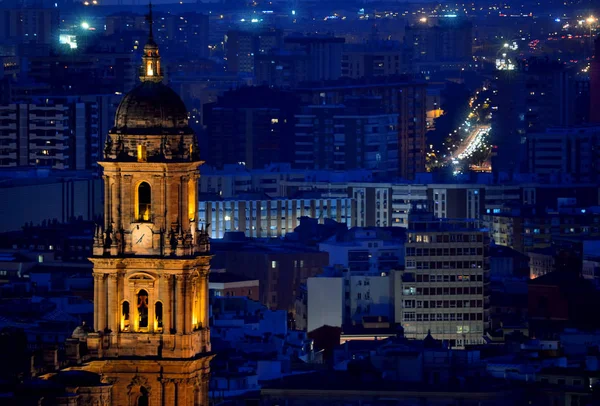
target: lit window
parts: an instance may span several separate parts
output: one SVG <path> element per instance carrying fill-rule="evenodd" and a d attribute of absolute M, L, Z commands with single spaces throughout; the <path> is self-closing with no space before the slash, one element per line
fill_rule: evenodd
<path fill-rule="evenodd" d="M 273 269 L 277 267 L 277 261 L 272 261 L 271 264 L 271 266 Z"/>

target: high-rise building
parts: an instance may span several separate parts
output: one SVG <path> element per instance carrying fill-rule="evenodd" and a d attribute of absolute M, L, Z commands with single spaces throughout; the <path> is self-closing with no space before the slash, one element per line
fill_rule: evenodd
<path fill-rule="evenodd" d="M 294 164 L 296 168 L 341 170 L 370 169 L 376 177 L 394 177 L 398 172 L 398 143 L 397 130 L 398 114 L 385 114 L 381 97 L 348 97 L 342 105 L 312 105 L 304 108 L 302 113 L 296 115 L 295 142 L 295 155 Z"/>
<path fill-rule="evenodd" d="M 589 76 L 590 80 L 589 87 L 590 96 L 589 111 L 589 122 L 595 124 L 600 123 L 600 109 L 597 108 L 600 104 L 600 37 L 597 37 L 594 42 L 595 47 L 594 50 L 594 57 L 590 65 L 590 72 Z"/>
<path fill-rule="evenodd" d="M 430 332 L 435 339 L 448 340 L 451 347 L 461 347 L 472 344 L 482 344 L 484 335 L 489 323 L 489 240 L 486 230 L 475 220 L 444 220 L 436 219 L 429 213 L 416 213 L 409 221 L 408 238 L 406 245 L 406 269 L 396 281 L 395 312 L 397 322 L 401 323 L 406 337 L 418 339 L 422 339 Z"/>
<path fill-rule="evenodd" d="M 434 25 L 430 25 L 428 21 L 424 21 L 406 27 L 404 44 L 406 49 L 407 64 L 415 72 L 426 70 L 431 70 L 431 67 L 442 68 L 446 65 L 450 68 L 457 68 L 456 63 L 467 63 L 472 62 L 473 50 L 473 36 L 472 32 L 473 28 L 471 22 L 454 19 L 444 18 L 437 21 Z"/>
<path fill-rule="evenodd" d="M 549 181 L 555 176 L 565 181 L 569 180 L 577 183 L 588 182 L 596 182 L 600 176 L 600 155 L 599 151 L 600 141 L 600 127 L 594 126 L 551 128 L 541 133 L 530 134 L 527 138 L 527 154 L 528 172 L 537 174 Z"/>
<path fill-rule="evenodd" d="M 50 96 L 39 98 L 33 98 L 27 102 L 0 105 L 0 167 L 33 166 L 47 167 L 55 169 L 76 170 L 92 169 L 97 167 L 96 163 L 101 157 L 103 145 L 103 136 L 112 126 L 112 119 L 109 126 L 109 116 L 113 118 L 120 96 L 114 95 L 73 96 Z"/>
<path fill-rule="evenodd" d="M 0 9 L 0 37 L 0 43 L 27 44 L 33 44 L 46 46 L 48 50 L 58 43 L 59 13 L 58 8 L 48 8 L 21 7 L 15 8 Z"/>
<path fill-rule="evenodd" d="M 93 249 L 94 301 L 94 320 L 93 333 L 79 327 L 67 346 L 71 359 L 81 365 L 74 368 L 101 375 L 102 381 L 112 385 L 112 396 L 102 402 L 114 405 L 147 405 L 162 404 L 177 405 L 208 404 L 208 386 L 210 339 L 208 320 L 208 280 L 210 253 L 208 234 L 197 229 L 197 186 L 199 159 L 195 135 L 188 125 L 187 109 L 177 94 L 161 82 L 163 78 L 158 48 L 151 34 L 145 46 L 139 85 L 125 96 L 117 111 L 114 128 L 109 133 L 102 163 L 105 183 L 105 201 L 104 224 L 95 231 Z"/>
<path fill-rule="evenodd" d="M 282 48 L 283 44 L 283 31 L 274 29 L 276 30 L 253 31 L 235 30 L 228 31 L 226 36 L 227 62 L 227 70 L 233 72 L 244 72 L 254 74 L 255 70 L 255 56 L 260 55 L 269 54 L 272 50 Z"/>
<path fill-rule="evenodd" d="M 293 159 L 293 139 L 294 115 L 297 110 L 298 102 L 294 93 L 263 87 L 247 87 L 227 92 L 216 102 L 205 106 L 204 121 L 207 127 L 208 151 L 203 158 L 209 164 L 221 168 L 226 164 L 244 163 L 249 169 L 262 168 L 272 163 L 289 162 Z"/>
<path fill-rule="evenodd" d="M 384 76 L 399 75 L 405 72 L 402 59 L 402 49 L 398 46 L 392 43 L 388 45 L 384 43 L 380 46 L 374 46 L 354 44 L 346 44 L 342 54 L 342 70 L 341 75 L 345 77 L 358 78 L 376 76 Z"/>
<path fill-rule="evenodd" d="M 294 51 L 299 51 L 306 55 L 308 59 L 307 74 L 307 80 L 311 81 L 330 80 L 336 80 L 342 76 L 341 68 L 342 52 L 345 39 L 331 36 L 289 36 L 284 39 L 286 49 Z"/>
<path fill-rule="evenodd" d="M 360 80 L 346 79 L 335 81 L 317 83 L 309 83 L 299 88 L 296 92 L 304 104 L 320 105 L 325 104 L 342 104 L 350 96 L 381 96 L 385 114 L 398 114 L 397 133 L 399 149 L 398 160 L 398 174 L 405 179 L 414 179 L 417 173 L 425 172 L 426 110 L 426 90 L 427 86 L 426 82 L 415 81 L 403 76 L 397 77 L 383 77 L 365 78 Z"/>
<path fill-rule="evenodd" d="M 497 95 L 495 99 L 498 108 L 493 112 L 492 141 L 498 148 L 497 153 L 492 162 L 492 168 L 498 172 L 521 172 L 526 170 L 526 150 L 527 138 L 529 134 L 542 132 L 548 127 L 561 127 L 573 125 L 575 116 L 574 111 L 576 91 L 576 85 L 571 71 L 558 62 L 554 63 L 532 59 L 520 65 L 517 70 L 497 71 Z"/>

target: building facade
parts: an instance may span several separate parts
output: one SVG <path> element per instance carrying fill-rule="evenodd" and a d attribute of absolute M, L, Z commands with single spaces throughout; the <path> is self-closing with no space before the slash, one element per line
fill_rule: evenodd
<path fill-rule="evenodd" d="M 260 199 L 250 196 L 241 195 L 237 198 L 222 200 L 199 201 L 199 225 L 209 226 L 211 238 L 223 238 L 226 232 L 237 231 L 244 232 L 247 237 L 256 238 L 277 238 L 293 231 L 300 223 L 300 217 L 305 216 L 321 220 L 330 219 L 351 227 L 355 224 L 353 199 L 349 198 L 326 198 L 315 197 L 292 199 L 271 199 L 267 197 Z"/>
<path fill-rule="evenodd" d="M 188 118 L 185 106 L 176 93 L 164 85 L 158 48 L 153 39 L 150 25 L 150 36 L 144 48 L 143 65 L 140 76 L 141 84 L 125 96 L 117 111 L 115 126 L 108 135 L 102 167 L 106 190 L 104 224 L 96 229 L 92 257 L 94 281 L 94 321 L 93 332 L 75 335 L 67 344 L 72 357 L 85 357 L 86 363 L 78 368 L 101 375 L 103 381 L 112 383 L 112 404 L 117 405 L 175 405 L 208 404 L 208 384 L 210 341 L 208 322 L 208 279 L 210 255 L 208 237 L 204 231 L 197 231 L 197 172 L 200 165 L 194 135 L 187 124 Z"/>
<path fill-rule="evenodd" d="M 408 237 L 406 245 L 406 269 L 396 281 L 396 321 L 402 324 L 406 337 L 422 339 L 430 332 L 433 337 L 448 341 L 452 347 L 483 343 L 483 336 L 489 324 L 489 239 L 485 230 L 480 227 L 477 221 L 469 220 L 452 220 L 444 221 L 436 220 L 429 214 L 420 214 L 409 224 Z"/>

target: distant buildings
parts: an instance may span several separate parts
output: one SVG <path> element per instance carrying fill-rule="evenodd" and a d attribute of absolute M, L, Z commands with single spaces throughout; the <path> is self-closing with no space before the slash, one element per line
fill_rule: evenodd
<path fill-rule="evenodd" d="M 400 44 L 391 42 L 387 43 L 366 44 L 346 44 L 342 53 L 342 59 L 341 63 L 342 69 L 341 76 L 357 79 L 364 77 L 381 76 L 391 76 L 403 74 L 405 72 Z"/>
<path fill-rule="evenodd" d="M 591 127 L 577 127 L 549 128 L 544 132 L 527 135 L 527 168 L 529 173 L 534 173 L 549 181 L 559 176 L 565 180 L 569 180 L 575 183 L 596 182 L 600 177 L 600 155 L 598 151 L 600 146 L 600 127 L 595 126 Z"/>
<path fill-rule="evenodd" d="M 413 180 L 418 172 L 425 172 L 426 95 L 426 83 L 413 81 L 401 76 L 397 77 L 369 78 L 358 80 L 343 80 L 328 82 L 307 84 L 301 87 L 297 91 L 302 103 L 311 105 L 332 104 L 342 104 L 350 96 L 381 96 L 385 114 L 398 114 L 397 133 L 399 150 L 398 159 L 398 175 L 406 179 Z"/>
<path fill-rule="evenodd" d="M 32 48 L 46 54 L 57 45 L 58 41 L 59 17 L 59 9 L 41 6 L 31 7 L 4 8 L 0 9 L 0 21 L 2 21 L 2 26 L 0 29 L 0 44 L 16 44 L 22 49 L 29 48 L 30 52 Z"/>
<path fill-rule="evenodd" d="M 478 344 L 483 344 L 483 335 L 489 326 L 489 240 L 486 230 L 480 227 L 477 221 L 469 220 L 453 220 L 441 221 L 428 214 L 416 214 L 410 219 L 406 249 L 406 269 L 397 280 L 395 305 L 397 322 L 401 323 L 406 337 L 420 339 L 424 338 L 429 332 L 435 338 L 448 341 L 451 347 Z"/>
<path fill-rule="evenodd" d="M 199 221 L 202 226 L 210 225 L 209 232 L 212 238 L 223 238 L 227 232 L 237 231 L 242 232 L 249 238 L 275 238 L 282 237 L 291 232 L 300 224 L 300 217 L 308 217 L 322 221 L 329 219 L 345 225 L 351 228 L 355 223 L 355 218 L 353 201 L 349 198 L 338 198 L 320 197 L 316 195 L 303 197 L 291 198 L 271 198 L 266 195 L 243 194 L 232 198 L 223 199 L 213 196 L 200 196 L 199 209 Z"/>
<path fill-rule="evenodd" d="M 397 114 L 386 114 L 381 102 L 381 98 L 349 97 L 340 105 L 311 105 L 303 108 L 302 113 L 296 115 L 294 148 L 295 152 L 294 167 L 306 169 L 328 169 L 340 171 L 358 169 L 368 169 L 377 177 L 389 178 L 397 174 L 398 160 Z"/>
<path fill-rule="evenodd" d="M 221 168 L 226 164 L 244 163 L 250 169 L 263 167 L 274 162 L 290 162 L 293 151 L 293 141 L 294 115 L 297 111 L 298 101 L 293 93 L 262 87 L 248 87 L 227 92 L 215 103 L 205 106 L 204 122 L 207 127 L 208 145 L 209 149 L 204 157 L 207 163 Z"/>
<path fill-rule="evenodd" d="M 408 63 L 412 72 L 427 72 L 451 69 L 460 69 L 464 64 L 473 63 L 473 30 L 471 22 L 458 19 L 441 18 L 431 26 L 426 20 L 406 27 L 404 45 L 406 49 Z"/>
<path fill-rule="evenodd" d="M 33 99 L 29 102 L 15 103 L 0 106 L 0 167 L 23 167 L 27 166 L 69 170 L 85 170 L 95 168 L 102 157 L 104 138 L 113 124 L 111 119 L 114 115 L 120 97 L 116 95 L 91 95 L 89 96 L 50 96 Z"/>

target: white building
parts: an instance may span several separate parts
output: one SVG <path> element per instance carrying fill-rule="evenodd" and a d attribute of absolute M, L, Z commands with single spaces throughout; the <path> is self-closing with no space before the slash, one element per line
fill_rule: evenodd
<path fill-rule="evenodd" d="M 307 332 L 312 331 L 323 326 L 340 327 L 362 324 L 365 317 L 374 316 L 390 320 L 394 319 L 394 308 L 393 271 L 376 273 L 364 272 L 351 272 L 347 270 L 331 269 L 325 275 L 309 278 L 307 282 Z"/>
<path fill-rule="evenodd" d="M 319 251 L 329 252 L 329 266 L 348 269 L 352 272 L 372 272 L 376 273 L 393 269 L 397 269 L 404 264 L 404 241 L 400 238 L 396 238 L 388 231 L 376 228 L 364 228 L 354 227 L 344 234 L 334 236 L 319 244 Z"/>
<path fill-rule="evenodd" d="M 351 227 L 355 224 L 353 201 L 349 198 L 330 198 L 270 199 L 264 194 L 262 200 L 253 195 L 242 195 L 236 199 L 199 201 L 199 225 L 210 225 L 211 238 L 223 238 L 226 232 L 241 231 L 249 238 L 270 238 L 281 237 L 295 229 L 300 223 L 299 217 L 309 217 L 321 220 L 331 219 Z"/>

